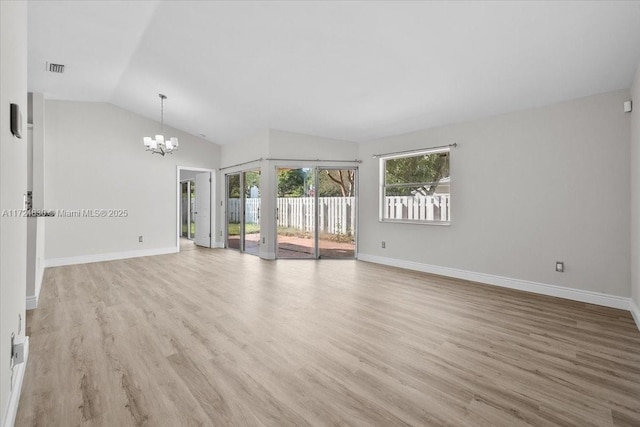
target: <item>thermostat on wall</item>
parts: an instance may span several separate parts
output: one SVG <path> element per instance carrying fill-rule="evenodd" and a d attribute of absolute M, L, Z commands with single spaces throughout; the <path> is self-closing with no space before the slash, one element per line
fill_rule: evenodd
<path fill-rule="evenodd" d="M 18 104 L 10 103 L 10 127 L 12 134 L 18 138 L 21 138 L 22 118 L 19 106 Z"/>

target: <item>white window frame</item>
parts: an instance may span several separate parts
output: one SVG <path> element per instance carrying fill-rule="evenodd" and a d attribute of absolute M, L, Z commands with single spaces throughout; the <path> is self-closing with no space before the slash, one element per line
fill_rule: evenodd
<path fill-rule="evenodd" d="M 428 155 L 438 153 L 449 153 L 449 171 L 451 168 L 451 151 L 449 147 L 444 148 L 439 148 L 419 150 L 386 155 L 379 157 L 379 222 L 416 224 L 429 225 L 449 226 L 451 223 L 450 200 L 449 195 L 449 221 L 421 219 L 393 219 L 385 218 L 386 204 L 386 185 L 385 181 L 386 175 L 386 161 L 394 159 Z M 427 183 L 406 183 L 418 185 Z M 451 187 L 451 182 L 448 183 Z"/>

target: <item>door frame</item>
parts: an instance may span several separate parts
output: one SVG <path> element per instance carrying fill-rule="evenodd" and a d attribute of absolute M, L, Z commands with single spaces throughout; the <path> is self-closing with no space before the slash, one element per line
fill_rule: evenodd
<path fill-rule="evenodd" d="M 317 203 L 318 199 L 316 190 L 314 194 L 313 219 L 313 246 L 313 256 L 296 258 L 278 258 L 279 247 L 278 222 L 279 218 L 278 205 L 278 169 L 288 169 L 292 170 L 297 169 L 307 169 L 316 170 L 318 165 L 302 165 L 295 163 L 274 164 L 274 191 L 273 198 L 274 206 L 273 229 L 273 240 L 275 256 L 275 259 L 315 260 L 318 260 L 318 224 Z M 315 174 L 313 184 L 315 189 L 317 187 L 317 174 Z"/>
<path fill-rule="evenodd" d="M 321 164 L 316 163 L 312 165 L 294 165 L 286 164 L 278 164 L 274 165 L 274 195 L 275 205 L 277 208 L 278 188 L 278 169 L 282 168 L 301 169 L 307 168 L 314 170 L 314 186 L 315 190 L 314 195 L 314 256 L 307 258 L 298 258 L 302 260 L 306 259 L 317 260 L 321 259 L 319 244 L 319 235 L 318 231 L 319 225 L 318 202 L 319 197 L 318 192 L 318 172 L 322 170 L 342 170 L 351 169 L 355 170 L 354 184 L 355 186 L 353 195 L 355 207 L 354 230 L 355 235 L 354 244 L 354 254 L 353 258 L 343 258 L 346 259 L 358 259 L 359 220 L 359 182 L 360 168 L 356 166 Z M 274 233 L 274 241 L 275 259 L 279 259 L 278 255 L 278 214 L 277 209 L 273 219 Z M 342 258 L 330 258 L 333 259 L 344 259 Z"/>
<path fill-rule="evenodd" d="M 187 192 L 187 240 L 194 240 L 194 236 L 191 235 L 191 184 L 195 180 L 188 179 L 184 180 L 181 180 L 181 186 L 186 184 Z M 183 223 L 180 220 L 180 238 L 184 237 L 182 234 L 182 227 Z M 182 196 L 180 203 L 182 204 L 183 201 Z M 183 193 L 181 187 L 181 196 Z M 182 216 L 182 209 L 180 213 Z"/>
<path fill-rule="evenodd" d="M 353 258 L 341 258 L 337 257 L 328 259 L 358 259 L 358 250 L 359 228 L 359 184 L 360 168 L 357 166 L 348 166 L 342 165 L 338 166 L 316 165 L 316 175 L 315 180 L 316 190 L 315 194 L 316 200 L 315 205 L 316 203 L 316 243 L 317 259 L 321 259 L 320 252 L 318 234 L 317 230 L 319 227 L 319 214 L 317 213 L 318 199 L 319 197 L 317 188 L 319 171 L 324 170 L 343 170 L 352 169 L 355 171 L 354 182 L 354 189 L 353 193 L 355 214 L 354 217 L 354 228 L 353 232 L 355 236 L 354 241 L 354 254 Z"/>
<path fill-rule="evenodd" d="M 181 182 L 180 177 L 181 171 L 208 172 L 211 174 L 210 199 L 210 233 L 211 231 L 210 248 L 218 247 L 215 238 L 216 234 L 215 230 L 216 218 L 215 202 L 216 198 L 216 170 L 212 169 L 184 166 L 176 166 L 176 226 L 175 230 L 176 242 L 176 252 L 180 252 L 181 224 L 180 208 L 181 198 Z"/>
<path fill-rule="evenodd" d="M 244 209 L 243 184 L 244 186 L 243 177 L 243 171 L 235 171 L 224 174 L 224 218 L 223 247 L 226 249 L 235 249 L 229 247 L 228 243 L 229 235 L 229 217 L 228 213 L 229 207 L 229 196 L 228 192 L 229 188 L 229 175 L 238 175 L 240 188 L 239 225 L 239 242 L 238 251 L 243 254 L 244 250 Z"/>
<path fill-rule="evenodd" d="M 223 227 L 224 229 L 222 247 L 228 249 L 233 249 L 228 247 L 228 229 L 229 231 L 228 222 L 228 179 L 230 175 L 239 175 L 240 192 L 240 215 L 239 213 L 240 223 L 239 247 L 238 249 L 240 253 L 247 253 L 253 255 L 260 256 L 259 251 L 258 253 L 246 252 L 245 243 L 245 226 L 246 198 L 244 193 L 245 189 L 245 174 L 249 172 L 257 172 L 260 176 L 260 185 L 259 189 L 261 192 L 263 183 L 262 182 L 263 176 L 261 167 L 256 167 L 254 168 L 246 169 L 225 173 L 223 177 L 224 183 L 224 222 Z M 262 225 L 260 220 L 260 229 Z M 261 205 L 259 209 L 263 209 Z"/>

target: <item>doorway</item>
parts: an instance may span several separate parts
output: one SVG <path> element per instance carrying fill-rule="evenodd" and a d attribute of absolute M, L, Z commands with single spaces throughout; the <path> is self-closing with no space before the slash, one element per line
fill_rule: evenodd
<path fill-rule="evenodd" d="M 193 240 L 195 235 L 195 199 L 196 201 L 195 192 L 195 180 L 188 180 L 181 183 L 181 237 L 189 240 Z"/>
<path fill-rule="evenodd" d="M 176 251 L 191 249 L 197 246 L 210 248 L 215 246 L 213 239 L 213 224 L 215 223 L 213 201 L 213 170 L 177 166 L 177 233 Z"/>
<path fill-rule="evenodd" d="M 260 170 L 250 170 L 226 175 L 226 247 L 259 256 L 260 244 L 260 211 L 261 207 L 260 184 Z"/>
<path fill-rule="evenodd" d="M 355 258 L 356 250 L 356 229 L 357 225 L 356 198 L 357 168 L 341 168 L 319 167 L 307 168 L 280 167 L 276 168 L 277 182 L 276 225 L 277 233 L 276 258 L 293 259 L 345 258 Z"/>

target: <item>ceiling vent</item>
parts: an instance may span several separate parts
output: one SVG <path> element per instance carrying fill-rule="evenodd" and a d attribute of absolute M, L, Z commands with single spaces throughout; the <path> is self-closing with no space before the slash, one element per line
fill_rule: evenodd
<path fill-rule="evenodd" d="M 47 68 L 49 72 L 56 73 L 64 73 L 65 65 L 61 64 L 49 63 L 47 63 Z"/>

